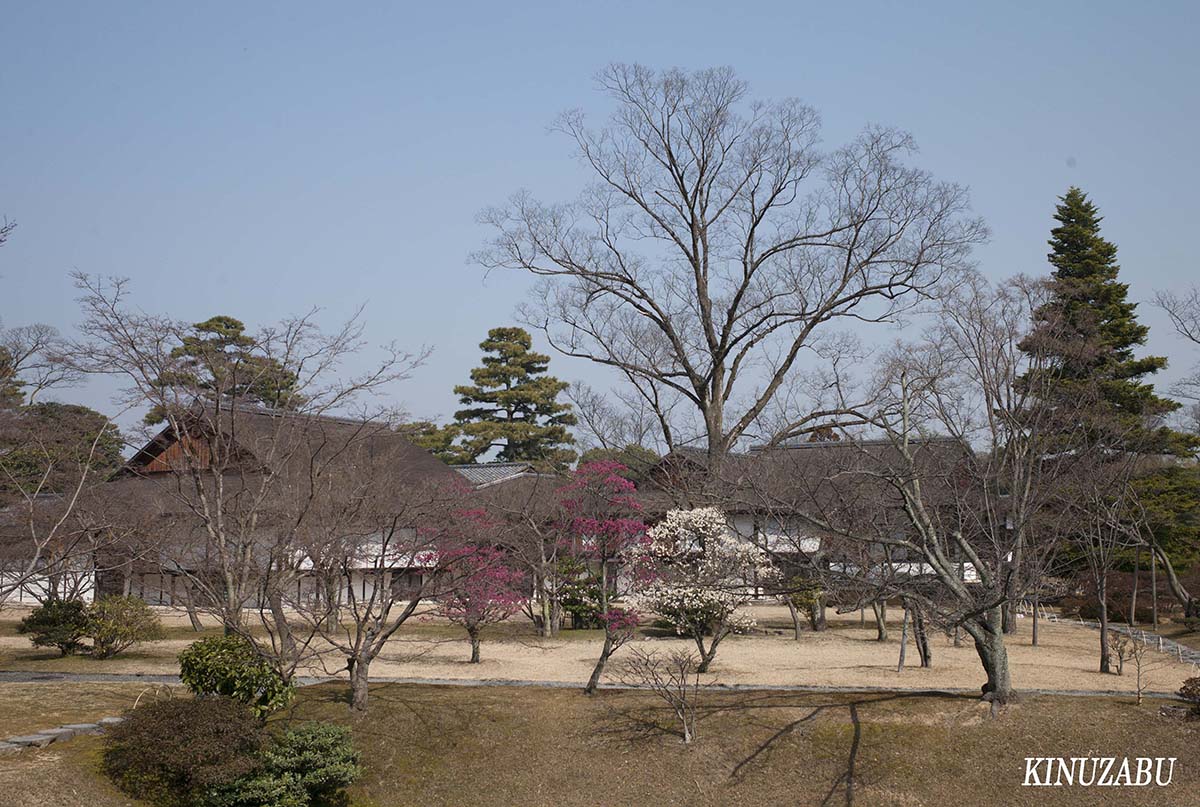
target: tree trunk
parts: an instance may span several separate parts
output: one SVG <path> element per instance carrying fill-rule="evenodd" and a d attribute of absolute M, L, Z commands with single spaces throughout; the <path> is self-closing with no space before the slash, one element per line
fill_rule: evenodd
<path fill-rule="evenodd" d="M 332 631 L 337 628 L 340 615 L 340 603 L 342 591 L 339 578 L 329 575 L 324 578 L 322 591 L 315 596 L 323 597 L 324 612 L 320 621 L 320 629 L 326 631 Z"/>
<path fill-rule="evenodd" d="M 888 636 L 886 621 L 886 602 L 878 600 L 872 602 L 872 607 L 876 625 L 877 633 L 877 641 L 882 642 L 887 642 Z"/>
<path fill-rule="evenodd" d="M 909 608 L 906 606 L 903 614 L 899 656 L 897 672 L 901 672 L 905 664 L 909 618 Z"/>
<path fill-rule="evenodd" d="M 480 630 L 478 626 L 468 626 L 467 630 L 469 636 L 471 647 L 471 655 L 469 663 L 480 663 L 480 647 L 481 643 L 480 636 Z"/>
<path fill-rule="evenodd" d="M 819 592 L 813 596 L 812 601 L 809 606 L 809 613 L 808 615 L 811 627 L 814 632 L 820 632 L 825 630 L 827 626 L 825 614 L 825 609 L 823 597 Z"/>
<path fill-rule="evenodd" d="M 273 587 L 268 594 L 268 600 L 273 622 L 278 636 L 280 655 L 280 668 L 293 669 L 297 666 L 299 661 L 298 657 L 299 651 L 290 625 L 288 621 L 281 593 L 278 589 Z"/>
<path fill-rule="evenodd" d="M 1157 555 L 1151 550 L 1151 596 L 1152 618 L 1152 626 L 1156 631 L 1159 625 L 1158 606 L 1157 571 Z"/>
<path fill-rule="evenodd" d="M 1040 599 L 1035 595 L 1033 599 L 1032 630 L 1032 646 L 1038 646 L 1039 642 L 1039 630 L 1040 620 L 1039 616 L 1040 604 Z"/>
<path fill-rule="evenodd" d="M 800 641 L 802 632 L 801 621 L 799 611 L 789 596 L 786 602 L 792 621 L 795 641 Z"/>
<path fill-rule="evenodd" d="M 1097 588 L 1098 592 L 1100 625 L 1100 660 L 1099 669 L 1101 673 L 1111 673 L 1111 668 L 1109 654 L 1110 654 L 1108 630 L 1107 591 L 1107 574 L 1101 574 Z"/>
<path fill-rule="evenodd" d="M 351 659 L 348 664 L 351 688 L 351 711 L 360 714 L 365 714 L 368 709 L 369 683 L 369 668 L 370 660 L 363 656 Z"/>
<path fill-rule="evenodd" d="M 983 698 L 999 703 L 1004 703 L 1011 699 L 1013 694 L 1009 664 L 1002 628 L 1001 608 L 993 608 L 983 616 L 968 622 L 963 626 L 972 637 L 987 679 L 982 688 Z"/>
<path fill-rule="evenodd" d="M 701 661 L 697 668 L 697 672 L 702 673 L 706 673 L 714 658 L 719 644 L 729 631 L 727 627 L 720 626 L 714 631 L 711 643 L 705 648 L 702 634 L 696 635 L 695 639 L 701 655 Z"/>
<path fill-rule="evenodd" d="M 1136 613 L 1140 567 L 1140 558 L 1141 552 L 1140 547 L 1135 549 L 1134 567 L 1128 623 L 1131 627 L 1136 625 Z"/>
<path fill-rule="evenodd" d="M 614 647 L 614 643 L 607 631 L 601 653 L 598 659 L 584 690 L 586 694 L 590 695 L 594 693 L 598 687 L 602 675 L 606 665 L 613 652 Z"/>
<path fill-rule="evenodd" d="M 1183 585 L 1175 571 L 1169 556 L 1155 543 L 1152 548 L 1158 559 L 1162 564 L 1166 575 L 1168 587 L 1172 594 L 1185 609 L 1184 617 L 1200 616 L 1200 604 Z"/>
<path fill-rule="evenodd" d="M 197 632 L 201 631 L 203 627 L 196 608 L 192 594 L 191 586 L 189 581 L 185 579 L 183 582 L 183 601 L 192 629 Z"/>
<path fill-rule="evenodd" d="M 544 638 L 550 638 L 554 636 L 556 632 L 555 618 L 553 604 L 549 586 L 544 575 L 543 576 L 540 583 L 541 588 L 540 595 L 541 617 L 541 636 Z"/>
<path fill-rule="evenodd" d="M 932 664 L 932 649 L 928 638 L 927 623 L 921 610 L 918 608 L 913 610 L 913 620 L 914 636 L 922 668 L 930 668 Z"/>

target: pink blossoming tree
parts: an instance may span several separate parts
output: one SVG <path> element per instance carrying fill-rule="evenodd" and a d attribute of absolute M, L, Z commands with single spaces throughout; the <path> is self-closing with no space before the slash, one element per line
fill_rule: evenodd
<path fill-rule="evenodd" d="M 480 663 L 481 632 L 485 627 L 505 620 L 521 609 L 527 597 L 525 575 L 513 566 L 507 555 L 499 548 L 481 544 L 468 544 L 444 550 L 440 553 L 441 566 L 445 570 L 444 593 L 439 599 L 439 613 L 450 621 L 465 628 L 471 643 L 470 663 Z"/>
<path fill-rule="evenodd" d="M 609 660 L 616 651 L 633 637 L 638 624 L 638 613 L 633 608 L 615 604 L 635 594 L 655 578 L 647 560 L 650 556 L 645 550 L 647 528 L 641 517 L 641 507 L 635 498 L 636 486 L 624 477 L 626 467 L 612 460 L 582 464 L 558 493 L 567 519 L 567 532 L 573 550 L 598 576 L 595 596 L 598 619 L 605 632 L 602 650 L 585 688 L 588 694 L 594 693 Z"/>

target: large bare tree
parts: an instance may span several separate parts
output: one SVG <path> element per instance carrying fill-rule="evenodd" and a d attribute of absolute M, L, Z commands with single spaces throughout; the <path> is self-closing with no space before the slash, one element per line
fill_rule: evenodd
<path fill-rule="evenodd" d="M 194 593 L 201 608 L 217 614 L 229 631 L 242 631 L 248 607 L 263 606 L 284 670 L 295 668 L 294 645 L 278 591 L 295 578 L 293 542 L 301 535 L 320 486 L 343 470 L 346 454 L 387 426 L 388 412 L 368 407 L 369 397 L 417 367 L 424 357 L 387 346 L 377 363 L 358 375 L 345 375 L 340 366 L 362 349 L 361 326 L 355 319 L 328 333 L 317 328 L 313 312 L 285 320 L 240 340 L 236 352 L 197 339 L 193 327 L 167 317 L 145 313 L 130 304 L 125 282 L 78 275 L 84 319 L 80 326 L 83 338 L 73 351 L 82 369 L 124 379 L 126 403 L 151 410 L 164 422 L 159 432 L 132 464 L 155 473 L 134 472 L 112 489 L 119 496 L 125 484 L 139 509 L 160 511 L 164 536 L 162 566 L 186 579 L 189 596 Z M 268 402 L 252 398 L 260 374 L 290 379 Z M 329 419 L 338 414 L 357 414 L 352 422 Z"/>
<path fill-rule="evenodd" d="M 1167 314 L 1178 335 L 1196 347 L 1200 347 L 1200 286 L 1194 286 L 1181 293 L 1167 292 L 1159 292 L 1156 297 L 1156 302 Z M 1192 369 L 1190 374 L 1179 381 L 1173 391 L 1177 394 L 1196 402 L 1200 402 L 1200 363 Z"/>
<path fill-rule="evenodd" d="M 831 567 L 846 576 L 842 586 L 864 597 L 900 596 L 942 626 L 960 626 L 974 641 L 987 678 L 983 693 L 1000 702 L 1012 696 L 1012 684 L 1003 632 L 1002 607 L 1035 586 L 1055 554 L 1056 538 L 1044 524 L 1051 497 L 1062 499 L 1056 483 L 1077 466 L 1074 452 L 1047 453 L 1048 433 L 1065 413 L 1049 409 L 1045 386 L 1056 380 L 1039 351 L 1021 348 L 1042 287 L 1021 278 L 995 288 L 978 275 L 969 275 L 941 305 L 936 321 L 918 343 L 898 346 L 881 369 L 873 409 L 865 413 L 876 439 L 854 439 L 820 448 L 819 463 L 798 459 L 786 486 L 767 480 L 756 487 L 801 516 L 816 533 L 846 544 L 858 542 L 874 548 L 863 557 L 841 551 L 841 562 Z"/>
<path fill-rule="evenodd" d="M 564 113 L 555 126 L 572 140 L 595 179 L 572 204 L 543 204 L 524 191 L 480 216 L 496 235 L 476 257 L 484 267 L 522 270 L 542 279 L 522 314 L 525 322 L 543 331 L 556 350 L 614 368 L 650 406 L 661 411 L 683 401 L 712 457 L 719 459 L 747 433 L 802 362 L 803 351 L 819 358 L 834 323 L 890 321 L 925 299 L 944 275 L 963 266 L 970 246 L 986 237 L 983 223 L 967 216 L 967 192 L 907 163 L 916 146 L 905 132 L 871 126 L 845 146 L 829 151 L 820 149 L 818 113 L 796 100 L 751 101 L 746 85 L 728 68 L 658 72 L 639 65 L 614 64 L 598 75 L 599 86 L 617 105 L 606 127 L 591 129 L 580 111 Z M 830 416 L 805 411 L 778 427 L 779 433 L 794 436 L 828 424 Z M 664 428 L 667 443 L 686 441 Z"/>

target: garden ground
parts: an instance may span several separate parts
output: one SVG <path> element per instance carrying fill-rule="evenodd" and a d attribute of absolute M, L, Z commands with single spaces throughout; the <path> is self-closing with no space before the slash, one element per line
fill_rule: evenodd
<path fill-rule="evenodd" d="M 708 681 L 763 686 L 822 686 L 896 689 L 954 689 L 976 691 L 983 679 L 977 655 L 967 636 L 958 648 L 943 634 L 931 636 L 935 658 L 932 669 L 918 668 L 915 647 L 910 642 L 906 669 L 897 673 L 900 626 L 892 623 L 888 642 L 877 642 L 870 620 L 864 628 L 856 615 L 830 615 L 831 631 L 803 634 L 800 641 L 793 641 L 786 609 L 772 605 L 751 609 L 760 626 L 756 634 L 730 637 L 721 645 Z M 555 639 L 539 639 L 526 619 L 515 619 L 485 632 L 482 664 L 468 664 L 469 650 L 463 630 L 431 617 L 420 617 L 404 627 L 370 669 L 376 678 L 499 680 L 576 683 L 586 682 L 603 640 L 599 632 L 565 630 Z M 1134 675 L 1104 675 L 1098 672 L 1098 632 L 1091 629 L 1043 620 L 1040 647 L 1030 646 L 1029 620 L 1023 619 L 1008 644 L 1015 686 L 1019 689 L 1132 692 L 1135 687 Z M 177 674 L 177 653 L 200 636 L 220 633 L 215 624 L 200 635 L 191 630 L 181 612 L 166 612 L 167 640 L 137 646 L 112 660 L 98 661 L 85 656 L 60 658 L 54 649 L 34 648 L 14 628 L 22 612 L 8 608 L 0 616 L 0 670 L 138 674 Z M 1176 691 L 1184 679 L 1197 673 L 1191 664 L 1181 664 L 1165 654 L 1152 653 L 1147 688 L 1164 694 Z M 691 643 L 665 632 L 646 628 L 636 640 L 644 647 L 657 649 L 690 648 Z M 332 655 L 305 672 L 318 677 L 338 674 L 342 662 Z M 605 681 L 617 682 L 616 664 Z"/>
<path fill-rule="evenodd" d="M 341 684 L 304 688 L 296 704 L 275 720 L 318 718 L 348 723 L 363 754 L 367 773 L 352 792 L 353 805 L 383 807 L 406 805 L 656 805 L 1016 805 L 1200 805 L 1200 721 L 1185 722 L 1159 717 L 1157 701 L 1136 705 L 1128 698 L 1030 696 L 991 717 L 986 704 L 968 696 L 872 693 L 859 695 L 764 692 L 702 694 L 697 742 L 685 747 L 660 704 L 646 692 L 606 691 L 590 698 L 577 691 L 531 687 L 443 687 L 385 683 L 372 688 L 370 714 L 351 720 Z M 97 773 L 101 738 L 85 737 L 0 759 L 0 800 L 15 807 L 114 807 L 132 804 Z M 1023 788 L 1025 756 L 1177 756 L 1173 782 L 1168 788 Z M 76 684 L 81 697 L 92 685 Z M 60 687 L 53 697 L 71 697 Z"/>

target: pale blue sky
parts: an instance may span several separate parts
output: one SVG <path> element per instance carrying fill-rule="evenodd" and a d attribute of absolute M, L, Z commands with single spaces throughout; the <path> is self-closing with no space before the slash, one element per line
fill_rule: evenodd
<path fill-rule="evenodd" d="M 8 0 L 0 13 L 0 213 L 20 225 L 0 254 L 0 318 L 7 326 L 42 320 L 67 330 L 78 319 L 68 271 L 128 275 L 141 306 L 192 321 L 223 312 L 256 324 L 321 304 L 330 322 L 365 304 L 371 339 L 436 347 L 431 364 L 395 393 L 416 415 L 452 413 L 451 385 L 464 381 L 487 327 L 508 323 L 527 282 L 511 273 L 485 279 L 466 259 L 486 235 L 474 222 L 475 212 L 524 186 L 552 201 L 573 195 L 584 177 L 565 141 L 545 127 L 565 107 L 605 110 L 591 76 L 609 61 L 639 61 L 656 67 L 732 65 L 760 97 L 798 96 L 823 113 L 826 144 L 837 145 L 870 121 L 911 130 L 923 150 L 918 162 L 938 175 L 970 186 L 975 209 L 992 227 L 993 240 L 976 254 L 990 276 L 1042 272 L 1054 198 L 1074 182 L 1088 191 L 1106 216 L 1105 234 L 1120 245 L 1124 277 L 1138 300 L 1197 278 L 1194 241 L 1199 213 L 1200 161 L 1197 156 L 1200 3 L 1174 3 L 881 3 L 474 3 L 403 5 L 279 3 L 19 3 Z M 1197 358 L 1169 334 L 1159 313 L 1143 305 L 1154 351 L 1173 357 L 1172 378 Z M 551 366 L 563 378 L 601 379 L 593 368 L 559 358 Z M 94 386 L 62 395 L 106 409 L 108 389 Z"/>

